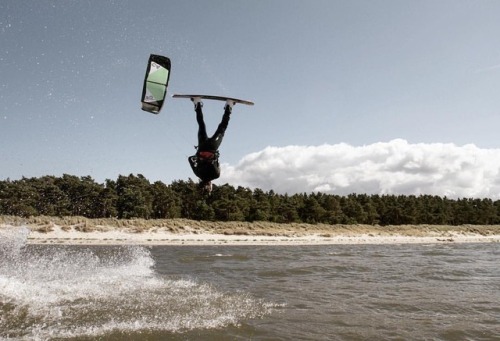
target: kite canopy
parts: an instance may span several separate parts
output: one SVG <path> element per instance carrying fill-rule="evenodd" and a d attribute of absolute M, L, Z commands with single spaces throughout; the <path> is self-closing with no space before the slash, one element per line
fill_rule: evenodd
<path fill-rule="evenodd" d="M 148 63 L 144 83 L 141 102 L 142 102 L 142 110 L 156 114 L 158 114 L 162 107 L 166 96 L 167 88 L 170 75 L 171 63 L 169 58 L 163 56 L 151 54 Z"/>

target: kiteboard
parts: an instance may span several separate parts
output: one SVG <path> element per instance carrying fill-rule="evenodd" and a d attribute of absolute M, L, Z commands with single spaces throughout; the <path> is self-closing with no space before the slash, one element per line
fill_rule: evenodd
<path fill-rule="evenodd" d="M 197 98 L 210 100 L 229 101 L 236 103 L 248 105 L 252 106 L 255 104 L 251 101 L 236 98 L 221 96 L 206 95 L 186 94 L 175 94 L 171 97 L 176 98 L 191 98 L 189 99 Z"/>

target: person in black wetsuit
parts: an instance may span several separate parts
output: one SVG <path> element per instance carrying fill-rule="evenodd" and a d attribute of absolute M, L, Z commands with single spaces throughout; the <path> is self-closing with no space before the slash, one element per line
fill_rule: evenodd
<path fill-rule="evenodd" d="M 200 188 L 210 194 L 212 189 L 212 180 L 219 178 L 220 174 L 219 155 L 218 149 L 221 143 L 228 125 L 232 109 L 235 102 L 227 101 L 224 109 L 224 113 L 221 121 L 215 133 L 210 137 L 208 137 L 202 111 L 203 104 L 199 98 L 193 98 L 195 109 L 197 122 L 199 127 L 198 134 L 198 145 L 196 154 L 188 158 L 191 167 L 196 176 L 200 178 Z"/>

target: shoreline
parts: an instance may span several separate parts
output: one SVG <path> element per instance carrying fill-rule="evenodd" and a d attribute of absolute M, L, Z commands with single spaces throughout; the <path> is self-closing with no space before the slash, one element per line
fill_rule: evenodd
<path fill-rule="evenodd" d="M 470 243 L 500 243 L 500 235 L 489 236 L 473 235 L 425 236 L 420 237 L 397 235 L 378 236 L 370 235 L 351 235 L 328 237 L 313 235 L 297 237 L 273 236 L 264 236 L 260 235 L 250 236 L 230 236 L 218 234 L 168 234 L 160 233 L 154 236 L 149 234 L 113 233 L 106 232 L 74 234 L 63 232 L 68 235 L 57 235 L 53 233 L 41 235 L 35 231 L 28 236 L 27 245 L 136 245 L 151 246 L 172 245 L 213 246 L 217 245 L 236 246 L 255 246 L 259 245 L 278 246 L 323 245 L 352 245 L 373 244 L 377 245 L 398 244 L 429 244 Z"/>
<path fill-rule="evenodd" d="M 0 232 L 15 229 L 28 229 L 26 243 L 33 245 L 192 245 L 202 246 L 219 245 L 267 245 L 271 246 L 292 245 L 385 244 L 488 243 L 494 242 L 500 243 L 500 225 L 471 225 L 459 226 L 425 225 L 402 225 L 394 226 L 303 224 L 278 224 L 266 222 L 209 222 L 180 219 L 147 221 L 143 220 L 95 220 L 78 217 L 61 218 L 53 217 L 20 218 L 0 216 Z"/>

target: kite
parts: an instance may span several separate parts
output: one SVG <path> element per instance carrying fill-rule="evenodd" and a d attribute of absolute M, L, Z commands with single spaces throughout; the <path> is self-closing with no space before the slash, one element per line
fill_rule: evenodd
<path fill-rule="evenodd" d="M 163 56 L 151 54 L 148 63 L 143 88 L 141 101 L 142 103 L 142 110 L 152 113 L 157 114 L 159 113 L 164 103 L 166 96 L 168 84 L 170 76 L 171 63 L 169 58 Z"/>

